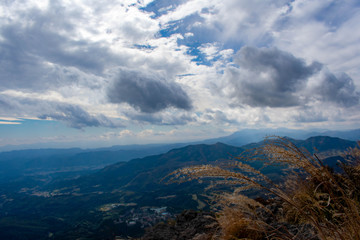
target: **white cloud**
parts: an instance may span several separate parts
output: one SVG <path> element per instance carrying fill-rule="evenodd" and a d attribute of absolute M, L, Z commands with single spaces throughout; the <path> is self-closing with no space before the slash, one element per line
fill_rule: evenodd
<path fill-rule="evenodd" d="M 127 138 L 135 136 L 135 133 L 127 129 L 117 132 L 107 132 L 101 135 L 100 138 L 103 140 L 108 140 L 120 138 Z"/>
<path fill-rule="evenodd" d="M 224 42 L 230 42 L 242 45 L 243 44 L 267 44 L 271 35 L 272 27 L 277 18 L 281 13 L 281 8 L 286 2 L 281 0 L 273 1 L 250 1 L 227 0 L 225 1 L 218 1 L 209 7 L 209 11 L 204 11 L 200 13 L 200 16 L 205 19 L 204 25 L 208 28 L 215 32 L 218 40 Z"/>
<path fill-rule="evenodd" d="M 306 59 L 319 61 L 325 64 L 331 71 L 338 72 L 345 72 L 351 76 L 357 84 L 360 84 L 360 70 L 356 67 L 360 62 L 360 58 L 359 54 L 360 50 L 359 41 L 360 37 L 360 33 L 353 30 L 360 27 L 360 7 L 357 1 L 344 1 L 338 2 L 330 1 L 296 1 L 291 4 L 292 9 L 279 19 L 281 25 L 274 36 L 274 44 L 287 51 L 289 51 L 298 56 Z"/>
<path fill-rule="evenodd" d="M 0 121 L 0 124 L 5 125 L 17 125 L 22 123 L 20 122 L 10 122 Z"/>
<path fill-rule="evenodd" d="M 1 117 L 0 115 L 0 120 L 9 121 L 22 121 L 22 119 L 9 117 Z"/>
<path fill-rule="evenodd" d="M 171 11 L 165 15 L 161 16 L 160 18 L 160 22 L 161 24 L 166 26 L 169 22 L 177 21 L 182 19 L 193 14 L 198 13 L 205 7 L 212 6 L 215 1 L 216 3 L 216 0 L 189 0 L 191 1 L 186 1 L 185 3 L 180 5 L 173 11 Z"/>

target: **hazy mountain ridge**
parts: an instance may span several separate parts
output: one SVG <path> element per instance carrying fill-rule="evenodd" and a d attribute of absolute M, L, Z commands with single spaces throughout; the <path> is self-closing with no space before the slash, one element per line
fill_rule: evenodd
<path fill-rule="evenodd" d="M 327 130 L 325 129 L 321 130 L 317 129 L 311 130 L 300 130 L 283 128 L 273 129 L 268 129 L 245 129 L 237 131 L 227 136 L 196 141 L 192 141 L 167 144 L 169 143 L 144 144 L 116 145 L 109 147 L 92 148 L 88 149 L 78 147 L 73 149 L 79 149 L 86 152 L 91 151 L 106 151 L 129 150 L 149 149 L 158 148 L 163 148 L 167 151 L 171 149 L 192 144 L 212 144 L 217 142 L 221 142 L 235 146 L 242 146 L 247 144 L 261 141 L 264 137 L 276 135 L 277 136 L 287 136 L 296 139 L 304 140 L 313 136 L 328 136 L 341 138 L 347 140 L 356 141 L 360 139 L 360 129 L 344 130 Z M 59 143 L 43 143 L 39 144 L 34 144 L 14 145 L 4 146 L 0 147 L 0 153 L 7 152 L 22 151 L 31 150 L 29 151 L 44 150 L 51 150 L 51 151 L 72 149 L 73 148 L 63 147 L 55 147 L 58 146 L 63 146 Z M 71 144 L 76 145 L 76 142 Z"/>
<path fill-rule="evenodd" d="M 289 129 L 283 128 L 279 129 L 247 129 L 236 132 L 228 136 L 217 138 L 212 139 L 204 140 L 204 143 L 210 143 L 221 142 L 229 145 L 238 146 L 243 146 L 247 144 L 261 142 L 266 136 L 286 136 L 290 138 L 301 140 L 305 140 L 311 137 L 324 136 L 339 138 L 346 140 L 352 141 L 356 141 L 360 139 L 360 129 L 341 131 L 319 130 L 309 130 L 311 131 Z"/>
<path fill-rule="evenodd" d="M 126 161 L 151 155 L 165 153 L 172 149 L 195 144 L 212 144 L 219 142 L 238 147 L 252 143 L 256 143 L 271 135 L 286 136 L 296 139 L 303 139 L 317 135 L 324 135 L 328 134 L 328 136 L 337 137 L 341 136 L 348 140 L 356 140 L 360 139 L 360 129 L 344 131 L 311 131 L 284 129 L 246 129 L 234 133 L 228 136 L 200 141 L 187 143 L 161 144 L 132 145 L 116 146 L 93 149 L 82 149 L 78 148 L 60 149 L 37 149 L 17 150 L 6 152 L 0 152 L 0 181 L 5 181 L 9 178 L 15 178 L 24 175 L 44 175 L 52 173 L 63 174 L 77 176 L 85 174 L 112 164 L 118 162 Z"/>
<path fill-rule="evenodd" d="M 125 147 L 125 149 L 119 149 L 114 147 L 109 150 L 103 148 L 97 149 L 87 150 L 75 148 L 73 149 L 45 149 L 19 150 L 0 153 L 0 181 L 5 181 L 11 178 L 16 178 L 25 175 L 43 175 L 47 173 L 61 172 L 69 174 L 74 171 L 74 176 L 81 174 L 85 174 L 93 170 L 102 168 L 117 162 L 128 161 L 132 159 L 165 152 L 172 148 L 175 145 L 158 145 L 153 147 L 140 145 L 140 146 Z"/>
<path fill-rule="evenodd" d="M 206 164 L 223 159 L 228 159 L 232 156 L 240 154 L 243 150 L 242 148 L 235 147 L 220 143 L 212 145 L 201 144 L 199 145 L 191 145 L 181 148 L 171 150 L 164 154 L 149 156 L 144 158 L 134 159 L 125 163 L 119 163 L 108 166 L 98 172 L 75 180 L 76 186 L 81 188 L 81 183 L 82 181 L 96 185 L 107 179 L 107 180 L 102 187 L 108 186 L 112 188 L 115 181 L 120 186 L 125 185 L 130 186 L 141 175 L 145 178 L 141 180 L 142 184 L 147 184 L 151 178 L 151 182 L 157 182 L 169 173 L 175 169 L 189 165 L 200 164 Z M 85 186 L 86 190 L 89 186 Z"/>

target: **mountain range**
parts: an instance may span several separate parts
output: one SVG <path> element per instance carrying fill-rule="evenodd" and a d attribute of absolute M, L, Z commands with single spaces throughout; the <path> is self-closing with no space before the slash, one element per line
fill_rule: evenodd
<path fill-rule="evenodd" d="M 81 236 L 87 239 L 99 239 L 97 234 L 101 232 L 103 237 L 128 234 L 135 226 L 128 226 L 120 221 L 120 217 L 129 222 L 137 212 L 147 207 L 166 207 L 169 213 L 176 213 L 188 208 L 197 209 L 206 208 L 206 183 L 188 182 L 180 184 L 165 184 L 161 180 L 169 173 L 179 168 L 193 165 L 208 164 L 225 161 L 237 156 L 247 149 L 261 145 L 262 142 L 237 147 L 218 142 L 214 144 L 201 144 L 182 146 L 175 148 L 163 153 L 115 163 L 101 169 L 75 175 L 61 175 L 56 178 L 52 177 L 53 173 L 46 173 L 40 174 L 36 171 L 26 176 L 14 178 L 0 185 L 0 239 L 49 239 L 49 232 L 52 239 L 75 239 Z M 80 149 L 56 150 L 47 150 L 42 154 L 36 151 L 22 152 L 16 152 L 19 161 L 29 165 L 36 163 L 56 170 L 59 165 L 62 169 L 65 161 L 67 167 L 82 166 L 88 161 L 94 161 L 102 164 L 121 159 L 125 159 L 124 151 L 134 151 L 134 149 L 122 150 L 114 148 L 112 150 L 84 151 Z M 319 136 L 301 140 L 292 140 L 298 146 L 313 151 L 330 154 L 335 154 L 348 148 L 356 146 L 356 142 L 332 137 Z M 275 177 L 279 176 L 280 168 L 272 168 L 267 173 Z M 157 145 L 152 151 L 164 151 L 166 147 Z M 24 238 L 16 237 L 19 233 L 32 237 Z M 1 159 L 2 163 L 12 160 L 8 155 L 8 159 Z M 136 233 L 144 228 L 136 225 Z M 234 135 L 222 140 L 233 140 Z M 151 152 L 148 147 L 149 152 L 142 151 L 142 155 Z M 46 159 L 52 159 L 51 163 L 46 163 Z M 58 159 L 62 159 L 62 164 L 57 163 Z M 23 171 L 29 173 L 25 166 Z M 11 153 L 1 153 L 5 156 Z M 146 215 L 150 218 L 155 216 Z"/>
<path fill-rule="evenodd" d="M 53 178 L 75 177 L 89 173 L 118 162 L 128 161 L 135 158 L 139 158 L 157 154 L 165 153 L 171 149 L 183 147 L 188 145 L 203 144 L 213 144 L 219 142 L 233 146 L 241 147 L 247 144 L 259 142 L 264 139 L 264 137 L 273 135 L 289 137 L 302 140 L 314 136 L 324 136 L 339 137 L 348 140 L 354 141 L 360 139 L 360 129 L 341 131 L 319 131 L 314 131 L 294 130 L 282 128 L 284 129 L 247 129 L 236 132 L 228 136 L 200 141 L 184 143 L 160 144 L 132 145 L 119 145 L 105 148 L 87 149 L 74 148 L 64 149 L 31 149 L 0 152 L 0 183 L 8 181 L 10 179 L 16 179 L 25 176 L 44 176 L 51 177 L 46 181 L 53 180 Z"/>
<path fill-rule="evenodd" d="M 127 150 L 132 150 L 147 149 L 165 146 L 172 146 L 172 148 L 189 145 L 190 144 L 199 144 L 203 143 L 208 144 L 212 144 L 218 142 L 222 142 L 229 145 L 238 146 L 260 141 L 265 137 L 274 135 L 279 136 L 287 136 L 296 139 L 304 140 L 313 136 L 325 136 L 336 137 L 348 140 L 356 141 L 360 139 L 360 129 L 342 130 L 333 130 L 319 129 L 305 130 L 281 128 L 274 129 L 270 128 L 264 128 L 262 129 L 245 129 L 237 131 L 227 136 L 226 136 L 198 141 L 191 141 L 180 143 L 171 143 L 147 144 L 141 145 L 137 144 L 127 145 L 115 145 L 111 147 L 105 147 L 88 149 L 84 149 L 84 151 L 92 151 L 97 150 L 104 151 Z M 45 143 L 34 144 L 12 145 L 0 146 L 0 152 L 8 152 L 16 150 L 53 149 L 58 149 L 65 144 L 53 142 L 43 142 Z M 76 146 L 80 143 L 73 142 L 66 145 L 67 146 Z M 67 149 L 72 147 L 66 147 Z"/>

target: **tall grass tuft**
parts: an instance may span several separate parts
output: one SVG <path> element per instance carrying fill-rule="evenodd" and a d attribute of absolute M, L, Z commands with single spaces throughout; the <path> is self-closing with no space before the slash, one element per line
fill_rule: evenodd
<path fill-rule="evenodd" d="M 344 162 L 340 163 L 341 173 L 336 173 L 330 168 L 326 166 L 318 156 L 298 147 L 288 139 L 279 137 L 268 137 L 263 146 L 241 156 L 226 164 L 195 166 L 177 170 L 168 176 L 170 181 L 187 181 L 195 179 L 213 178 L 220 183 L 236 186 L 236 190 L 232 193 L 223 193 L 216 205 L 221 207 L 219 213 L 219 222 L 222 227 L 224 239 L 314 239 L 329 240 L 333 239 L 350 240 L 360 240 L 360 148 L 351 148 L 343 154 Z M 251 166 L 252 161 L 261 161 L 265 167 L 276 165 L 286 168 L 286 180 L 280 184 L 273 181 L 259 170 Z M 265 204 L 242 195 L 243 191 L 249 189 L 258 189 L 267 193 L 269 199 L 277 199 L 271 204 Z"/>

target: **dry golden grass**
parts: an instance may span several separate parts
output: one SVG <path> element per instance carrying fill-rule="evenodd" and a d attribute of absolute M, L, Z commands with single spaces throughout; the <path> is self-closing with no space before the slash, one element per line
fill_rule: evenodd
<path fill-rule="evenodd" d="M 233 194 L 223 193 L 218 203 L 221 207 L 219 214 L 219 222 L 222 226 L 224 239 L 303 239 L 301 225 L 310 224 L 316 232 L 314 237 L 324 240 L 338 239 L 347 240 L 360 240 L 360 152 L 359 148 L 350 149 L 342 155 L 347 162 L 340 165 L 343 170 L 341 174 L 335 173 L 322 162 L 316 155 L 312 155 L 304 149 L 300 149 L 287 139 L 278 137 L 266 138 L 266 144 L 262 147 L 255 150 L 251 154 L 248 152 L 234 161 L 220 166 L 205 165 L 180 169 L 169 175 L 170 181 L 188 181 L 194 179 L 212 178 L 219 179 L 219 183 L 240 186 Z M 246 161 L 263 161 L 264 165 L 281 165 L 287 168 L 287 179 L 283 185 L 275 183 L 259 171 L 251 166 Z M 279 205 L 283 211 L 276 213 L 269 212 L 268 207 L 256 201 L 241 195 L 241 191 L 248 189 L 260 189 L 279 199 Z M 298 231 L 294 232 L 287 229 L 288 224 L 300 226 Z M 269 223 L 269 214 L 272 218 Z"/>

